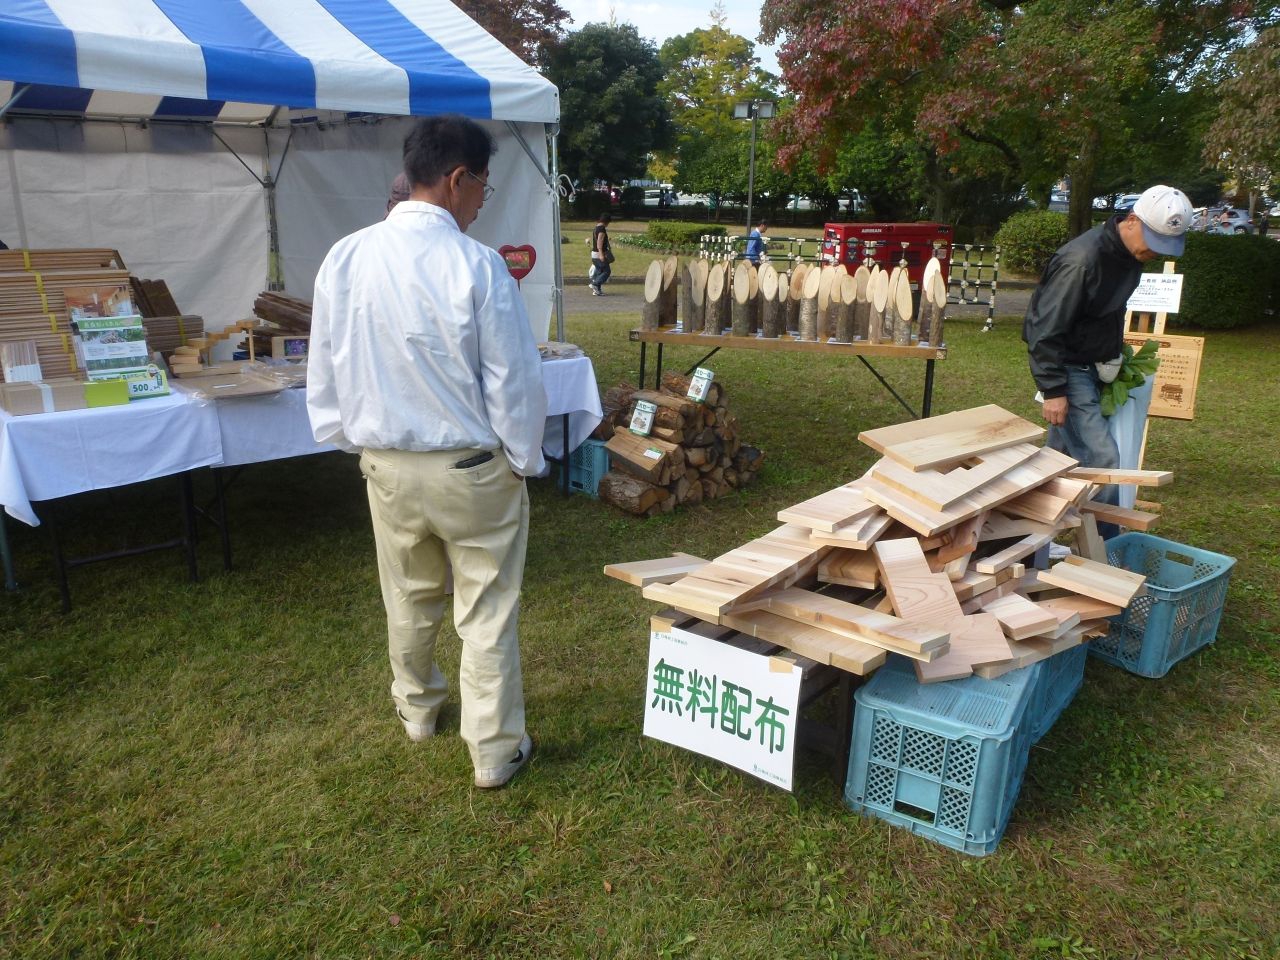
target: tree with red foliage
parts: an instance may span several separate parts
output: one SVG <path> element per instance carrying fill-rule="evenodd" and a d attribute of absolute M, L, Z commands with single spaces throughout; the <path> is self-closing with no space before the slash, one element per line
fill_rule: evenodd
<path fill-rule="evenodd" d="M 548 51 L 565 35 L 563 24 L 570 14 L 554 0 L 456 0 L 457 6 L 525 62 L 536 65 L 544 64 Z"/>
<path fill-rule="evenodd" d="M 810 0 L 773 0 L 763 8 L 763 41 L 783 41 L 778 57 L 787 86 L 797 95 L 797 109 L 790 114 L 787 131 L 791 154 L 816 148 L 821 162 L 830 163 L 838 147 L 873 121 L 892 117 L 899 132 L 916 136 L 935 155 L 929 162 L 942 173 L 962 151 L 967 163 L 1003 164 L 1014 178 L 1044 191 L 1065 171 L 1072 178 L 1071 219 L 1073 233 L 1088 228 L 1098 165 L 1109 151 L 1120 149 L 1148 119 L 1134 114 L 1154 100 L 1153 91 L 1195 84 L 1208 58 L 1241 43 L 1276 11 L 1274 0 L 1036 0 L 844 0 L 835 4 Z"/>

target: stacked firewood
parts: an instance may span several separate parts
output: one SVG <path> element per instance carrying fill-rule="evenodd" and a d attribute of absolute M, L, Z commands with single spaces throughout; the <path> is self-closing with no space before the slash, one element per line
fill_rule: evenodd
<path fill-rule="evenodd" d="M 712 381 L 701 404 L 688 397 L 690 378 L 667 372 L 660 390 L 639 390 L 625 382 L 607 390 L 602 401 L 605 415 L 594 436 L 606 441 L 613 468 L 600 479 L 598 490 L 600 499 L 632 514 L 650 516 L 673 511 L 677 506 L 722 496 L 751 482 L 764 460 L 763 451 L 740 440 L 738 419 L 729 411 L 722 385 Z M 641 437 L 628 429 L 638 401 L 647 401 L 656 407 L 650 435 Z"/>
<path fill-rule="evenodd" d="M 306 335 L 310 333 L 311 323 L 311 304 L 307 301 L 266 290 L 255 299 L 253 310 L 255 316 L 266 322 L 254 331 L 254 353 L 260 356 L 272 356 L 272 337 L 284 335 Z"/>
<path fill-rule="evenodd" d="M 712 262 L 705 258 L 694 260 L 680 268 L 675 257 L 653 261 L 646 274 L 641 315 L 644 331 L 676 326 L 678 313 L 682 332 L 716 336 L 779 338 L 842 343 L 860 342 L 904 346 L 923 344 L 942 345 L 947 292 L 939 261 L 934 257 L 924 269 L 918 313 L 913 321 L 911 288 L 906 269 L 898 266 L 887 272 L 877 264 L 859 266 L 851 272 L 845 265 L 764 262 L 758 268 L 748 262 Z"/>

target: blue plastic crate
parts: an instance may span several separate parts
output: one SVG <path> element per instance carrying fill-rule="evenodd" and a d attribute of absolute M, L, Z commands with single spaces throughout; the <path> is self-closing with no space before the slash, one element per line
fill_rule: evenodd
<path fill-rule="evenodd" d="M 1033 705 L 1029 712 L 1032 717 L 1032 744 L 1038 742 L 1049 730 L 1074 699 L 1082 685 L 1088 652 L 1088 644 L 1083 644 L 1052 656 L 1034 665 L 1038 670 Z"/>
<path fill-rule="evenodd" d="M 610 468 L 609 454 L 603 441 L 588 439 L 573 451 L 570 457 L 570 467 L 569 484 L 570 490 L 586 494 L 594 499 L 598 496 L 598 487 L 601 479 Z"/>
<path fill-rule="evenodd" d="M 976 677 L 934 684 L 918 684 L 910 661 L 893 655 L 855 695 L 856 706 L 844 802 L 855 811 L 877 817 L 965 853 L 980 856 L 992 852 L 1002 837 L 1022 784 L 1032 740 L 1032 707 L 1039 675 L 1038 664 L 990 680 Z"/>
<path fill-rule="evenodd" d="M 1215 640 L 1235 558 L 1179 544 L 1140 532 L 1128 532 L 1106 542 L 1110 564 L 1147 576 L 1145 594 L 1134 598 L 1122 615 L 1112 618 L 1109 634 L 1088 644 L 1092 655 L 1146 678 L 1163 677 L 1173 665 Z"/>

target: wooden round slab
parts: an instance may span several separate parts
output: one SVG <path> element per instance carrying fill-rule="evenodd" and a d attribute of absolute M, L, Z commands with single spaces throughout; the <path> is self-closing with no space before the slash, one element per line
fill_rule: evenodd
<path fill-rule="evenodd" d="M 759 272 L 756 266 L 748 264 L 749 298 L 753 299 L 757 296 L 759 288 Z"/>
<path fill-rule="evenodd" d="M 764 299 L 772 301 L 778 299 L 779 277 L 776 269 L 766 262 L 759 269 L 758 274 L 759 292 Z"/>
<path fill-rule="evenodd" d="M 792 271 L 789 287 L 788 299 L 795 300 L 801 300 L 806 281 L 806 277 L 810 269 L 809 265 L 802 263 L 798 263 Z"/>
<path fill-rule="evenodd" d="M 865 302 L 869 300 L 868 284 L 871 276 L 871 273 L 865 265 L 860 265 L 852 276 L 856 286 L 856 300 Z"/>
<path fill-rule="evenodd" d="M 904 318 L 909 325 L 912 315 L 912 295 L 907 272 L 903 270 L 899 273 L 897 286 L 893 293 L 895 307 L 899 317 Z"/>
<path fill-rule="evenodd" d="M 948 293 L 946 280 L 942 277 L 941 270 L 934 275 L 932 280 L 931 299 L 935 307 L 946 307 Z"/>
<path fill-rule="evenodd" d="M 847 273 L 841 278 L 840 285 L 840 302 L 843 304 L 853 304 L 857 298 L 857 281 L 854 276 Z"/>
<path fill-rule="evenodd" d="M 873 282 L 871 292 L 871 299 L 874 313 L 882 314 L 888 301 L 889 275 L 884 271 L 880 270 L 875 272 L 872 278 Z"/>
<path fill-rule="evenodd" d="M 678 260 L 675 256 L 667 258 L 663 264 L 663 274 L 662 276 L 664 288 L 670 285 L 674 280 L 678 271 Z"/>
<path fill-rule="evenodd" d="M 930 258 L 924 269 L 921 284 L 921 292 L 929 291 L 931 296 L 932 286 L 932 278 L 934 274 L 939 273 L 941 269 L 941 265 L 937 257 L 935 256 Z"/>
<path fill-rule="evenodd" d="M 830 302 L 832 284 L 836 276 L 835 268 L 830 265 L 824 265 L 821 270 L 818 292 L 818 307 L 820 312 L 826 311 Z"/>
<path fill-rule="evenodd" d="M 663 261 L 653 260 L 646 271 L 644 286 L 644 298 L 646 302 L 651 303 L 657 301 L 662 291 L 664 272 Z"/>
<path fill-rule="evenodd" d="M 732 296 L 738 303 L 746 303 L 750 295 L 750 264 L 746 261 L 740 261 L 734 269 L 732 275 Z"/>
<path fill-rule="evenodd" d="M 709 266 L 708 274 L 706 282 L 706 300 L 711 301 L 718 301 L 723 297 L 725 281 L 725 264 L 717 263 Z"/>
<path fill-rule="evenodd" d="M 805 272 L 802 293 L 802 299 L 817 299 L 819 295 L 819 289 L 821 284 L 822 274 L 821 269 L 811 268 Z"/>
<path fill-rule="evenodd" d="M 709 272 L 709 265 L 707 259 L 699 259 L 690 264 L 690 280 L 694 302 L 700 303 L 704 301 L 707 280 Z"/>

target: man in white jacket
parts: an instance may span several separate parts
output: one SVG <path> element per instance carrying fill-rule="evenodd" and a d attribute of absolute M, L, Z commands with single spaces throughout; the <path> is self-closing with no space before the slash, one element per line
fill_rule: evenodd
<path fill-rule="evenodd" d="M 459 115 L 422 119 L 405 141 L 404 158 L 411 196 L 393 208 L 385 220 L 338 241 L 316 275 L 306 397 L 315 438 L 359 451 L 370 504 L 388 631 L 394 705 L 410 740 L 430 739 L 449 688 L 433 657 L 445 606 L 446 569 L 451 562 L 454 579 L 453 617 L 462 644 L 460 732 L 470 751 L 478 788 L 501 787 L 527 763 L 534 747 L 526 728 L 517 630 L 529 515 L 524 478 L 544 471 L 541 443 L 546 407 L 540 360 L 520 295 L 500 254 L 464 234 L 495 189 L 487 181 L 493 142 L 483 127 Z"/>

